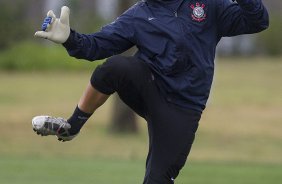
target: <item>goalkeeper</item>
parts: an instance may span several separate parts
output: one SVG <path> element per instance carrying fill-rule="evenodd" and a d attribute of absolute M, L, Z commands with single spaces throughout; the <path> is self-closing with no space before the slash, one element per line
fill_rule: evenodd
<path fill-rule="evenodd" d="M 149 138 L 149 152 L 147 157 L 144 184 L 172 184 L 184 165 L 194 140 L 200 118 L 205 107 L 211 88 L 214 72 L 214 62 L 216 46 L 222 37 L 256 33 L 265 30 L 269 25 L 268 14 L 261 0 L 238 0 L 234 3 L 230 0 L 144 0 L 137 3 L 110 24 L 103 27 L 99 32 L 87 35 L 78 33 L 69 27 L 69 8 L 63 6 L 60 18 L 56 18 L 53 12 L 49 11 L 40 31 L 35 33 L 36 37 L 44 38 L 63 45 L 71 56 L 92 61 L 108 58 L 105 63 L 95 69 L 86 89 L 72 115 L 67 120 L 50 116 L 38 116 L 33 118 L 32 123 L 34 131 L 44 136 L 55 135 L 62 141 L 70 141 L 75 137 L 88 119 L 115 91 L 126 104 L 147 121 Z M 117 56 L 123 52 L 135 45 L 139 51 L 132 57 Z"/>

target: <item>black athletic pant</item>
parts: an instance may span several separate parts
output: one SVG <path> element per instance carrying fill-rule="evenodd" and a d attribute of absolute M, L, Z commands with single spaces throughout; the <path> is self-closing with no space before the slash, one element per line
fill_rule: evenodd
<path fill-rule="evenodd" d="M 201 115 L 201 112 L 181 108 L 166 101 L 159 91 L 155 83 L 154 77 L 149 68 L 144 62 L 134 57 L 114 56 L 106 61 L 105 63 L 97 67 L 91 78 L 91 83 L 96 90 L 109 95 L 115 92 L 117 92 L 121 99 L 138 114 L 144 118 L 145 118 L 148 124 L 149 140 L 149 151 L 146 164 L 146 172 L 143 184 L 173 184 L 175 179 L 184 165 L 192 145 Z"/>

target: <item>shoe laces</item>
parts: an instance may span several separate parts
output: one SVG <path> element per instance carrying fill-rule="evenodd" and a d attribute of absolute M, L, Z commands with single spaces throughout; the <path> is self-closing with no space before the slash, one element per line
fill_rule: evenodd
<path fill-rule="evenodd" d="M 52 131 L 57 132 L 55 133 L 61 135 L 66 134 L 67 137 L 69 135 L 68 130 L 69 129 L 71 128 L 70 124 L 68 124 L 68 123 L 65 119 L 60 117 L 57 118 L 53 117 L 47 117 L 46 120 L 46 124 L 45 128 Z"/>

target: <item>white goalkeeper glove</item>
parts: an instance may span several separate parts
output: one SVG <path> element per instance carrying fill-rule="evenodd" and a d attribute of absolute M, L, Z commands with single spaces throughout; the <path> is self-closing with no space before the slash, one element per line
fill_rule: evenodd
<path fill-rule="evenodd" d="M 51 10 L 47 13 L 47 17 L 45 19 L 43 24 L 42 25 L 42 31 L 38 31 L 35 33 L 35 37 L 37 37 L 47 39 L 56 43 L 61 44 L 66 42 L 70 34 L 69 18 L 70 10 L 67 6 L 63 6 L 61 9 L 61 13 L 60 18 L 56 18 L 56 16 L 52 10 Z"/>

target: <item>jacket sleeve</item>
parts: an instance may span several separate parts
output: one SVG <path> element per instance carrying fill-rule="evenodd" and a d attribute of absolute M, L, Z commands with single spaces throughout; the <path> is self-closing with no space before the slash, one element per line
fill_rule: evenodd
<path fill-rule="evenodd" d="M 135 44 L 134 35 L 133 15 L 134 11 L 134 6 L 119 17 L 113 22 L 103 27 L 99 32 L 92 34 L 87 34 L 89 35 L 77 33 L 76 31 L 72 30 L 68 39 L 63 45 L 66 49 L 68 51 L 69 55 L 79 59 L 85 59 L 91 61 L 102 59 L 118 54 L 122 53 L 130 48 Z"/>
<path fill-rule="evenodd" d="M 256 33 L 265 30 L 269 25 L 269 20 L 268 13 L 266 9 L 260 0 L 237 0 L 237 3 L 232 2 L 232 0 L 219 0 L 217 18 L 218 29 L 220 37 L 229 36 L 234 36 L 242 34 L 247 34 Z"/>

